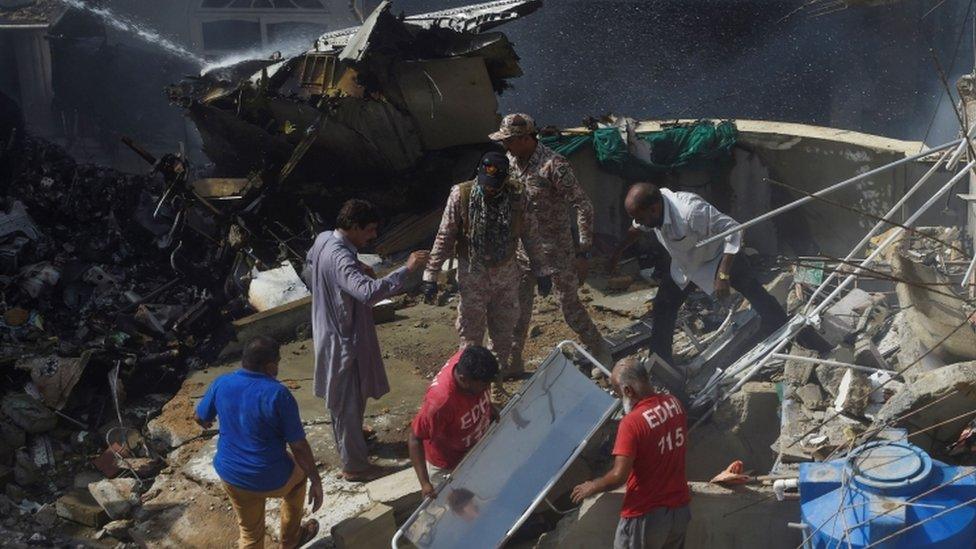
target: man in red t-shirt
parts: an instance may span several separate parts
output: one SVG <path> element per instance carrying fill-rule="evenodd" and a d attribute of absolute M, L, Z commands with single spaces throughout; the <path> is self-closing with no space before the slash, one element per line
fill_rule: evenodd
<path fill-rule="evenodd" d="M 437 494 L 430 477 L 440 480 L 457 466 L 469 449 L 479 441 L 498 414 L 491 404 L 489 388 L 497 375 L 499 368 L 497 360 L 489 350 L 481 346 L 468 346 L 452 356 L 439 372 L 426 392 L 421 408 L 413 421 L 408 444 L 410 458 L 425 496 L 433 497 Z"/>
<path fill-rule="evenodd" d="M 615 458 L 613 468 L 603 477 L 582 483 L 573 489 L 572 498 L 576 504 L 592 495 L 616 489 L 626 482 L 626 489 L 614 543 L 615 549 L 670 549 L 683 547 L 685 535 L 690 518 L 690 494 L 685 473 L 685 457 L 687 441 L 687 426 L 686 415 L 678 399 L 672 395 L 656 392 L 643 365 L 635 359 L 629 358 L 618 362 L 612 371 L 611 382 L 617 394 L 622 396 L 626 414 L 620 423 L 613 451 Z"/>

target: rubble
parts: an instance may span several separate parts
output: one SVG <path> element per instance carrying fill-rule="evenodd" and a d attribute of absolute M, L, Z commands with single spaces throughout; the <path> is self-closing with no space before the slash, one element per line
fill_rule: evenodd
<path fill-rule="evenodd" d="M 5 416 L 15 425 L 30 434 L 43 433 L 54 429 L 58 421 L 57 416 L 35 398 L 23 393 L 9 393 L 3 397 L 0 408 Z"/>
<path fill-rule="evenodd" d="M 19 139 L 14 157 L 0 151 L 13 176 L 0 201 L 0 364 L 8 365 L 0 428 L 0 485 L 9 498 L 0 496 L 2 514 L 34 509 L 30 522 L 50 531 L 59 517 L 99 529 L 98 538 L 132 539 L 143 546 L 201 546 L 234 538 L 237 529 L 210 462 L 217 440 L 190 420 L 199 387 L 189 384 L 169 403 L 187 373 L 234 355 L 243 341 L 258 333 L 285 339 L 308 336 L 309 290 L 299 275 L 307 246 L 346 196 L 366 197 L 386 208 L 391 222 L 375 249 L 387 258 L 428 241 L 441 216 L 437 202 L 487 148 L 486 135 L 497 126 L 497 97 L 521 71 L 511 42 L 494 28 L 535 11 L 541 2 L 516 0 L 410 17 L 396 17 L 383 1 L 362 27 L 326 33 L 306 52 L 213 68 L 168 89 L 169 96 L 196 124 L 215 166 L 193 167 L 183 151 L 155 156 L 129 140 L 128 145 L 147 162 L 148 175 L 132 175 L 74 161 L 59 147 L 35 138 Z M 710 421 L 700 425 L 688 443 L 700 454 L 688 472 L 701 478 L 739 458 L 760 472 L 799 461 L 822 459 L 881 426 L 896 422 L 916 433 L 973 408 L 973 363 L 952 363 L 976 358 L 971 326 L 940 342 L 968 313 L 960 301 L 924 290 L 956 283 L 951 266 L 967 257 L 911 236 L 888 258 L 899 309 L 875 286 L 856 287 L 820 314 L 820 329 L 836 348 L 822 356 L 796 347 L 775 352 L 816 359 L 811 362 L 782 357 L 757 370 L 731 394 L 720 394 Z M 747 353 L 760 337 L 760 321 L 738 296 L 722 304 L 697 291 L 680 313 L 675 366 L 692 391 Z M 326 501 L 342 500 L 341 511 L 319 513 L 338 547 L 383 545 L 421 500 L 413 470 L 407 469 L 359 488 L 331 482 Z M 603 278 L 581 293 L 594 310 L 633 324 L 613 336 L 616 353 L 628 354 L 646 345 L 655 279 L 634 260 L 634 273 Z M 725 517 L 748 503 L 743 518 L 783 530 L 793 507 L 768 507 L 768 486 L 715 492 L 698 486 L 695 515 L 713 518 L 692 533 L 699 544 L 735 547 L 726 530 L 736 525 Z M 589 502 L 543 541 L 566 547 L 606 545 L 607 528 L 619 511 L 619 493 Z M 791 311 L 799 310 L 806 291 L 824 280 L 824 268 L 766 272 L 770 292 Z M 549 506 L 568 509 L 567 488 L 607 464 L 581 460 L 549 491 Z M 417 334 L 453 330 L 435 313 L 399 322 L 415 348 Z M 966 417 L 914 437 L 934 448 L 957 435 Z M 537 316 L 529 345 L 543 345 L 565 329 Z M 397 310 L 414 303 L 408 299 L 381 302 L 373 309 L 376 322 L 397 321 Z M 926 230 L 941 239 L 961 244 L 961 227 Z M 402 426 L 380 444 L 395 456 L 405 431 Z M 633 140 L 631 154 L 651 160 L 648 142 Z M 635 139 L 636 123 L 622 119 L 616 129 Z M 377 423 L 395 423 L 386 409 L 369 413 Z M 903 385 L 896 372 L 922 358 Z M 307 426 L 325 432 L 329 421 L 319 414 Z M 439 364 L 438 351 L 425 351 L 423 361 Z M 607 457 L 605 439 L 588 451 Z M 403 346 L 385 352 L 392 362 L 401 358 Z M 46 531 L 33 542 L 58 544 Z M 925 406 L 932 406 L 904 421 L 896 420 Z M 871 375 L 844 364 L 880 370 Z M 308 377 L 287 380 L 293 390 Z M 361 258 L 372 267 L 381 258 Z"/>
<path fill-rule="evenodd" d="M 134 507 L 139 504 L 139 496 L 137 489 L 140 483 L 136 478 L 117 478 L 115 479 L 106 479 L 94 482 L 88 485 L 88 489 L 92 497 L 112 520 L 124 519 L 129 517 Z"/>
<path fill-rule="evenodd" d="M 101 528 L 108 520 L 106 513 L 91 495 L 87 489 L 74 489 L 59 498 L 56 503 L 57 515 L 62 518 L 94 528 Z"/>
<path fill-rule="evenodd" d="M 856 416 L 860 416 L 868 402 L 868 396 L 871 392 L 871 384 L 866 375 L 851 369 L 846 369 L 838 386 L 836 397 L 832 406 L 836 412 L 841 412 Z"/>
<path fill-rule="evenodd" d="M 934 456 L 944 455 L 945 449 L 944 442 L 954 438 L 972 418 L 968 417 L 958 417 L 976 409 L 976 362 L 961 362 L 919 375 L 884 403 L 874 419 L 876 424 L 891 424 L 907 428 L 909 433 L 909 441 L 921 447 Z M 911 433 L 926 430 L 917 436 Z"/>
<path fill-rule="evenodd" d="M 965 322 L 971 313 L 970 307 L 963 301 L 953 295 L 949 277 L 935 267 L 924 262 L 928 255 L 915 253 L 914 247 L 920 239 L 903 235 L 894 243 L 888 256 L 892 266 L 893 275 L 908 282 L 898 282 L 895 287 L 899 304 L 919 349 L 914 353 L 919 356 L 928 350 L 944 363 L 949 363 L 976 359 L 976 339 L 972 325 L 959 329 L 960 324 Z M 923 372 L 939 365 L 931 362 L 920 364 L 916 371 Z M 928 288 L 945 288 L 939 291 L 929 291 Z M 907 342 L 903 342 L 903 351 Z"/>
<path fill-rule="evenodd" d="M 824 312 L 821 319 L 821 333 L 831 344 L 836 345 L 844 343 L 854 332 L 862 313 L 869 309 L 874 303 L 874 298 L 868 293 L 859 289 L 854 289 Z"/>

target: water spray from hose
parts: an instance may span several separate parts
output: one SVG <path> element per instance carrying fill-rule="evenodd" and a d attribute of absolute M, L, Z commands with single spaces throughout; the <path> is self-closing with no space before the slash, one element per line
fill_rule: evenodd
<path fill-rule="evenodd" d="M 203 58 L 195 54 L 184 47 L 166 38 L 156 31 L 127 17 L 118 14 L 107 8 L 92 6 L 81 0 L 58 0 L 62 3 L 70 7 L 90 13 L 96 16 L 106 24 L 116 29 L 136 36 L 148 43 L 154 45 L 175 56 L 189 60 L 202 67 L 206 62 Z"/>

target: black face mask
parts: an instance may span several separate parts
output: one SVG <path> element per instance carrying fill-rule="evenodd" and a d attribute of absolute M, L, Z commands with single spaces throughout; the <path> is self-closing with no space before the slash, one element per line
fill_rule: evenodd
<path fill-rule="evenodd" d="M 496 196 L 503 186 L 502 182 L 492 183 L 486 183 L 481 184 L 487 196 Z"/>

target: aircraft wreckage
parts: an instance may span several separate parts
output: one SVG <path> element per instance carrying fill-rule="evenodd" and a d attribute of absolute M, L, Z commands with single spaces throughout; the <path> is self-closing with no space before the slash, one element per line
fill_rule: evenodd
<path fill-rule="evenodd" d="M 310 50 L 294 57 L 251 60 L 211 70 L 169 88 L 170 99 L 185 109 L 200 131 L 207 156 L 216 164 L 216 175 L 242 177 L 257 173 L 281 183 L 288 179 L 287 190 L 327 209 L 348 195 L 367 196 L 397 212 L 406 205 L 429 206 L 432 185 L 443 189 L 468 174 L 484 150 L 492 146 L 486 136 L 498 126 L 497 97 L 521 71 L 512 43 L 494 28 L 538 10 L 542 0 L 505 0 L 413 16 L 395 16 L 388 1 L 381 3 L 360 27 L 327 33 L 318 38 Z M 399 183 L 400 193 L 390 193 L 391 184 Z"/>

